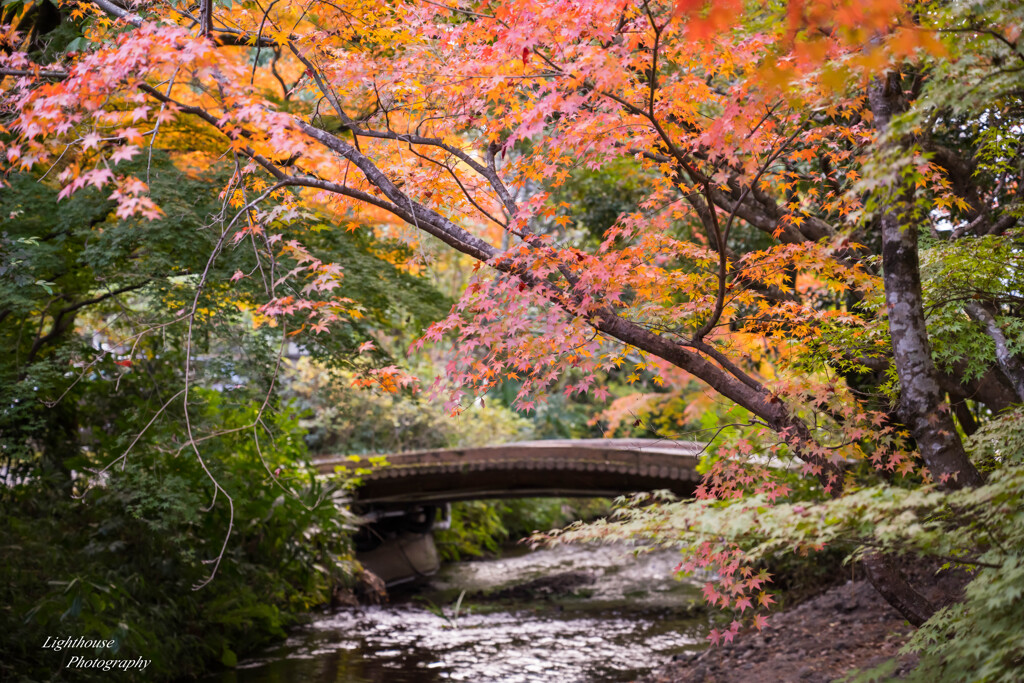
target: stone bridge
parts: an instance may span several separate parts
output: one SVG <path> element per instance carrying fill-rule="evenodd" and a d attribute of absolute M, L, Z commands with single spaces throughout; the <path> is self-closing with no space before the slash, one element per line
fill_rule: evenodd
<path fill-rule="evenodd" d="M 374 467 L 367 456 L 355 462 L 346 457 L 328 457 L 317 459 L 315 464 L 322 473 L 332 473 L 338 468 L 371 470 L 355 493 L 359 505 L 402 507 L 417 504 L 431 504 L 473 499 L 529 497 L 611 497 L 639 491 L 666 489 L 681 497 L 692 497 L 700 477 L 696 469 L 704 444 L 650 439 L 582 439 L 521 442 L 489 447 L 411 452 L 386 456 L 386 465 Z"/>

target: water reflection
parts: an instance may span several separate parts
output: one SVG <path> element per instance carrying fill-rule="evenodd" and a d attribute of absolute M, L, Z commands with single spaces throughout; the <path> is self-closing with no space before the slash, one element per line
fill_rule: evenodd
<path fill-rule="evenodd" d="M 410 600 L 386 607 L 360 608 L 327 615 L 295 633 L 286 643 L 219 679 L 225 683 L 263 683 L 293 681 L 355 683 L 428 683 L 436 681 L 519 682 L 628 681 L 678 652 L 700 647 L 707 629 L 704 619 L 692 615 L 689 609 L 697 595 L 694 585 L 673 580 L 669 573 L 678 556 L 673 553 L 661 553 L 636 559 L 625 549 L 558 548 L 518 557 L 456 565 L 437 578 L 419 596 L 428 606 Z M 592 573 L 595 580 L 573 591 L 526 600 L 490 600 L 485 595 L 547 575 L 580 570 Z M 467 597 L 456 617 L 451 592 L 466 590 L 478 597 Z"/>

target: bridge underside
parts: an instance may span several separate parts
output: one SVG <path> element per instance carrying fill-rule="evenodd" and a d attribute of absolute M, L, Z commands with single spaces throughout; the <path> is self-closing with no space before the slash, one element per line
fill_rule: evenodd
<path fill-rule="evenodd" d="M 680 497 L 692 497 L 700 477 L 696 470 L 702 444 L 630 439 L 596 439 L 586 440 L 526 442 L 493 447 L 409 453 L 387 456 L 388 465 L 368 469 L 369 462 L 352 462 L 345 458 L 330 458 L 317 461 L 322 472 L 329 472 L 340 467 L 368 471 L 356 493 L 358 504 L 389 507 L 420 503 L 429 504 L 471 499 L 533 497 L 612 497 L 639 491 L 668 490 Z"/>
<path fill-rule="evenodd" d="M 571 471 L 572 481 L 566 481 L 566 471 L 554 469 L 537 469 L 533 470 L 493 470 L 485 471 L 420 473 L 413 477 L 380 478 L 367 481 L 358 489 L 358 503 L 374 504 L 405 503 L 435 503 L 477 499 L 538 497 L 613 497 L 639 491 L 668 489 L 680 497 L 692 497 L 696 486 L 696 481 L 667 480 L 658 476 L 631 475 L 612 471 Z"/>

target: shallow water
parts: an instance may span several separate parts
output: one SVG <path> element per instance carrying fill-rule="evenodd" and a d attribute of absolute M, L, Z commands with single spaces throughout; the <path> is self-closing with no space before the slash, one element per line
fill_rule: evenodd
<path fill-rule="evenodd" d="M 349 609 L 323 615 L 259 658 L 241 663 L 238 669 L 217 679 L 223 682 L 256 683 L 303 681 L 322 683 L 425 683 L 437 681 L 520 682 L 628 681 L 679 653 L 701 648 L 708 628 L 706 618 L 692 611 L 700 593 L 694 583 L 675 580 L 670 573 L 679 555 L 669 551 L 636 557 L 625 547 L 563 547 L 496 559 L 451 565 L 414 593 L 394 596 L 395 602 L 389 606 Z M 473 597 L 571 571 L 591 574 L 594 581 L 556 595 L 498 599 Z M 467 593 L 457 611 L 456 602 L 464 589 Z"/>

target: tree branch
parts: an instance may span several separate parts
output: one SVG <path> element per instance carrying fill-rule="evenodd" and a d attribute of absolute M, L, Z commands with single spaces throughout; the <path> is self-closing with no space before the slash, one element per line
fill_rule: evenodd
<path fill-rule="evenodd" d="M 1011 350 L 1005 334 L 995 318 L 985 306 L 975 301 L 971 301 L 965 304 L 964 308 L 968 315 L 982 326 L 987 334 L 994 342 L 996 359 L 1000 369 L 1011 383 L 1019 399 L 1024 403 L 1024 364 Z"/>

